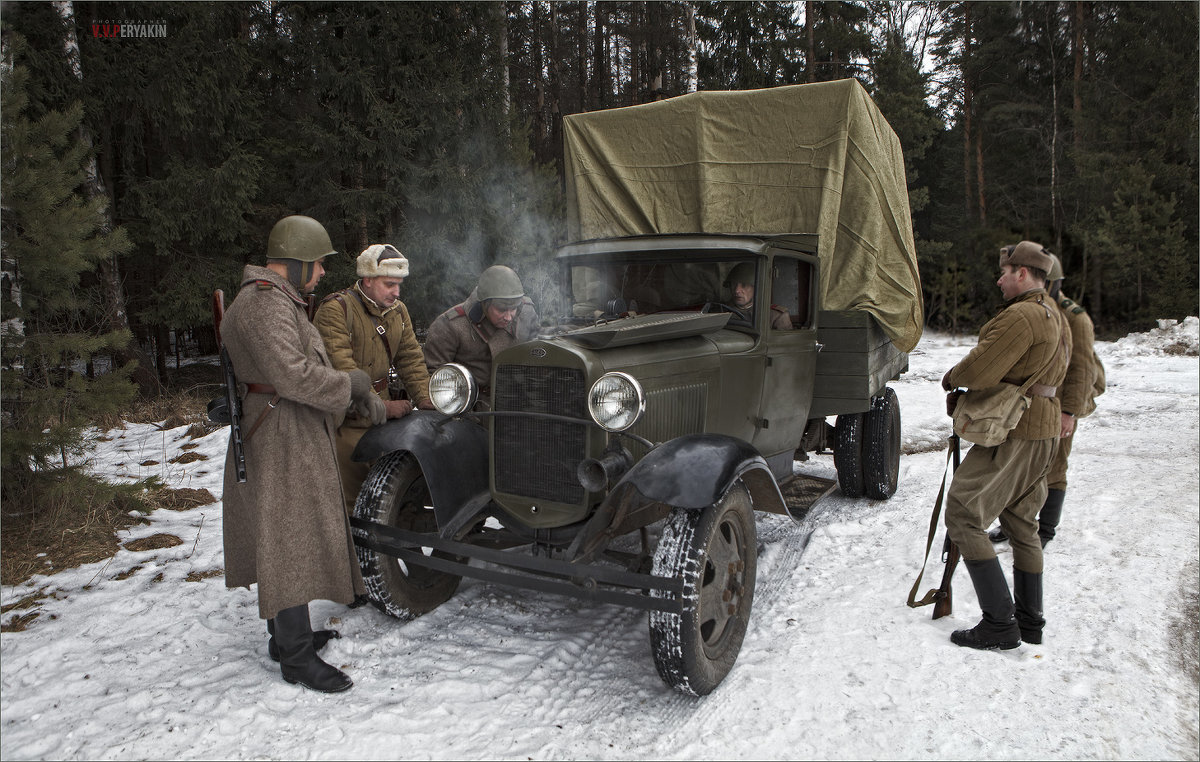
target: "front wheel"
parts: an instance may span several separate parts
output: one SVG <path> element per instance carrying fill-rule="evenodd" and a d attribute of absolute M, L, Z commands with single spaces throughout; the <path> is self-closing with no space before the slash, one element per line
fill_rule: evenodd
<path fill-rule="evenodd" d="M 437 523 L 427 485 L 419 464 L 409 452 L 399 451 L 383 456 L 374 464 L 361 488 L 355 509 L 355 516 L 413 532 L 432 533 L 437 532 Z M 457 589 L 462 577 L 415 564 L 409 565 L 395 557 L 356 545 L 357 553 L 366 590 L 373 604 L 383 612 L 400 619 L 409 620 L 432 610 L 448 599 Z M 435 551 L 435 555 L 456 560 L 463 560 Z"/>
<path fill-rule="evenodd" d="M 756 578 L 756 532 L 750 496 L 739 480 L 720 501 L 699 511 L 675 508 L 668 519 L 656 549 L 653 566 L 653 575 L 680 578 L 683 582 L 682 613 L 650 612 L 649 623 L 651 646 L 659 676 L 669 686 L 681 692 L 698 696 L 712 692 L 729 673 L 740 651 L 748 624 Z"/>

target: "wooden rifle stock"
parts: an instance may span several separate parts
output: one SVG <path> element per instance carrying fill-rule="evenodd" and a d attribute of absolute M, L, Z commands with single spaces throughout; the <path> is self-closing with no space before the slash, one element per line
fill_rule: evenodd
<path fill-rule="evenodd" d="M 942 557 L 945 567 L 940 585 L 935 595 L 935 599 L 932 618 L 936 619 L 952 614 L 953 605 L 951 581 L 956 568 L 961 558 L 959 548 L 950 538 L 948 532 L 944 542 Z M 956 472 L 960 462 L 960 439 L 956 433 L 950 437 L 953 454 L 953 465 Z"/>

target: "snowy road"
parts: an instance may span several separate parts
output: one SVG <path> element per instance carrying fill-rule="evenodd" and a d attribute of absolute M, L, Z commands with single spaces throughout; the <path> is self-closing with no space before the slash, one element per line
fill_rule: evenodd
<path fill-rule="evenodd" d="M 41 589 L 40 615 L 27 631 L 0 636 L 0 756 L 5 759 L 254 758 L 321 759 L 879 759 L 1195 759 L 1199 740 L 1195 636 L 1200 538 L 1197 322 L 1098 345 L 1110 382 L 1096 414 L 1081 423 L 1059 539 L 1046 551 L 1046 644 L 995 654 L 956 648 L 947 640 L 951 630 L 974 624 L 979 613 L 966 572 L 956 578 L 954 616 L 932 622 L 929 608 L 910 610 L 904 602 L 921 562 L 930 511 L 940 483 L 949 426 L 937 380 L 975 341 L 928 333 L 911 357 L 911 370 L 895 385 L 902 407 L 904 452 L 898 493 L 888 502 L 830 496 L 798 527 L 785 517 L 758 515 L 760 557 L 753 617 L 738 663 L 717 692 L 700 700 L 666 690 L 654 670 L 644 613 L 465 580 L 454 598 L 428 615 L 404 624 L 367 607 L 352 610 L 326 601 L 312 605 L 314 625 L 332 622 L 344 634 L 323 653 L 356 681 L 351 692 L 327 697 L 284 683 L 266 655 L 266 639 L 251 590 L 227 591 L 222 578 L 203 576 L 222 567 L 220 505 L 213 504 L 178 513 L 159 510 L 122 540 L 168 532 L 184 540 L 176 547 L 138 553 L 122 549 L 112 560 L 2 588 L 5 605 Z M 93 459 L 100 473 L 136 477 L 158 473 L 174 487 L 205 487 L 219 497 L 226 433 L 219 431 L 195 443 L 206 461 L 168 465 L 187 440 L 184 427 L 164 432 L 143 424 L 115 433 Z M 832 478 L 832 457 L 820 455 L 802 468 Z M 934 557 L 922 588 L 935 585 L 942 568 Z M 1192 355 L 1171 354 L 1180 342 Z"/>

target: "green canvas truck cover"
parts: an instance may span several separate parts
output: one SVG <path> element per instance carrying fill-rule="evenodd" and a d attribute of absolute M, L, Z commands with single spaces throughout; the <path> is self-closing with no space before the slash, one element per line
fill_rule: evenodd
<path fill-rule="evenodd" d="M 576 240 L 664 233 L 743 233 L 756 234 L 815 233 L 819 235 L 822 309 L 864 311 L 872 314 L 901 351 L 910 351 L 919 341 L 923 324 L 923 306 L 901 146 L 895 134 L 857 80 L 848 80 L 747 91 L 701 91 L 654 103 L 566 116 L 564 122 L 569 237 Z"/>

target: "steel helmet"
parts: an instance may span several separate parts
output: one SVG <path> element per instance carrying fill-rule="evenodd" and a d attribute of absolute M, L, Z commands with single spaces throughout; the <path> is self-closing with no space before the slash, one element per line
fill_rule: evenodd
<path fill-rule="evenodd" d="M 753 263 L 747 262 L 742 262 L 735 266 L 731 271 L 725 282 L 726 287 L 732 288 L 737 284 L 745 284 L 753 287 L 755 284 L 755 267 Z"/>
<path fill-rule="evenodd" d="M 309 216 L 293 215 L 281 219 L 273 226 L 268 240 L 267 253 L 267 260 L 285 260 L 287 264 L 288 279 L 298 290 L 302 290 L 312 277 L 313 271 L 312 263 L 336 253 L 326 230 L 319 222 Z"/>
<path fill-rule="evenodd" d="M 525 296 L 522 284 L 516 272 L 507 266 L 496 265 L 486 269 L 479 277 L 476 291 L 477 297 L 481 302 L 493 299 L 506 300 L 519 300 Z"/>

